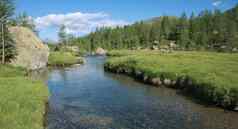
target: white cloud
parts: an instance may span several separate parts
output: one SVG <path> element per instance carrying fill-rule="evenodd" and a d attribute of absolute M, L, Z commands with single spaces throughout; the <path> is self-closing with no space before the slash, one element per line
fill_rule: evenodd
<path fill-rule="evenodd" d="M 74 12 L 76 13 L 58 14 L 50 14 L 45 16 L 39 17 L 37 17 L 34 21 L 36 26 L 39 31 L 43 30 L 53 27 L 59 28 L 61 25 L 65 25 L 66 27 L 66 31 L 69 33 L 77 35 L 82 35 L 87 34 L 95 30 L 96 28 L 101 27 L 108 27 L 123 26 L 129 24 L 128 22 L 121 20 L 115 20 L 111 19 L 109 15 L 104 13 L 90 13 Z"/>
<path fill-rule="evenodd" d="M 216 7 L 222 4 L 222 0 L 216 0 L 212 3 L 214 7 L 215 5 Z"/>

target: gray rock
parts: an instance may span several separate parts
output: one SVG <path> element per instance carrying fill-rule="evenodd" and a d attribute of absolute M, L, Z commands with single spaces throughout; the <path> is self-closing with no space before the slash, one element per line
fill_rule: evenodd
<path fill-rule="evenodd" d="M 95 54 L 96 52 L 96 56 L 97 55 L 103 56 L 107 54 L 107 51 L 102 48 L 98 47 L 100 48 L 97 48 Z"/>
<path fill-rule="evenodd" d="M 224 49 L 228 48 L 226 47 L 228 46 L 223 45 L 219 48 Z"/>
<path fill-rule="evenodd" d="M 174 80 L 172 81 L 172 85 L 176 85 L 177 82 Z"/>
<path fill-rule="evenodd" d="M 154 50 L 158 50 L 159 49 L 158 46 L 153 45 L 151 49 Z"/>
<path fill-rule="evenodd" d="M 153 78 L 151 81 L 152 84 L 158 86 L 162 85 L 161 79 L 159 78 Z"/>
<path fill-rule="evenodd" d="M 238 111 L 238 104 L 235 109 L 234 107 L 234 111 Z"/>
<path fill-rule="evenodd" d="M 173 82 L 169 79 L 164 79 L 163 83 L 164 81 L 164 85 L 168 86 L 172 84 L 170 83 Z"/>
<path fill-rule="evenodd" d="M 237 52 L 238 50 L 237 48 L 233 48 L 232 51 L 233 52 Z"/>
<path fill-rule="evenodd" d="M 149 78 L 148 76 L 144 75 L 143 80 L 145 82 L 147 82 Z"/>
<path fill-rule="evenodd" d="M 49 53 L 49 49 L 47 45 L 43 44 L 41 40 L 29 29 L 24 27 L 10 27 L 9 29 L 11 36 L 12 34 L 13 39 L 16 44 L 16 48 L 17 52 L 16 58 L 11 61 L 11 65 L 12 64 L 16 66 L 20 66 L 25 68 L 29 70 L 33 70 L 40 69 L 46 67 L 48 60 Z"/>

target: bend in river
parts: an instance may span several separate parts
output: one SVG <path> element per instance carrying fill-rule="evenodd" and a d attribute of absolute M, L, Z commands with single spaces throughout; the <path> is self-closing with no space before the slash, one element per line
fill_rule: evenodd
<path fill-rule="evenodd" d="M 75 67 L 62 69 L 55 69 L 50 72 L 49 73 L 47 82 L 51 93 L 51 96 L 49 102 L 49 112 L 47 116 L 48 124 L 48 129 L 238 129 L 238 114 L 233 112 L 226 112 L 221 109 L 210 107 L 206 107 L 195 103 L 183 96 L 179 95 L 173 90 L 165 88 L 157 88 L 148 86 L 137 82 L 130 78 L 125 76 L 106 73 L 103 69 L 104 57 L 86 57 L 87 63 L 79 67 Z"/>

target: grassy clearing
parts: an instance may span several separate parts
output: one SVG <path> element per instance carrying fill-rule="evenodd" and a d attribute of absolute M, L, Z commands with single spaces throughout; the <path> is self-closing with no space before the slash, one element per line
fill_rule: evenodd
<path fill-rule="evenodd" d="M 3 129 L 44 129 L 43 125 L 45 109 L 45 103 L 47 102 L 48 96 L 48 90 L 44 83 L 40 81 L 33 81 L 26 77 L 26 73 L 23 69 L 19 68 L 12 67 L 10 66 L 0 65 L 0 128 Z"/>
<path fill-rule="evenodd" d="M 79 58 L 73 54 L 69 52 L 51 52 L 49 58 L 49 60 L 48 65 L 51 66 L 67 66 L 79 63 L 83 63 L 83 60 L 80 58 Z"/>
<path fill-rule="evenodd" d="M 122 73 L 125 73 L 136 76 L 136 73 L 143 73 L 143 77 L 144 81 L 148 80 L 152 80 L 155 78 L 159 78 L 163 84 L 167 84 L 164 82 L 169 82 L 167 85 L 174 88 L 182 89 L 187 92 L 192 94 L 198 98 L 208 102 L 216 104 L 226 108 L 233 108 L 237 106 L 238 102 L 238 54 L 230 54 L 206 52 L 185 52 L 163 53 L 152 51 L 132 51 L 132 52 L 123 50 L 125 51 L 113 51 L 108 54 L 114 56 L 114 58 L 110 58 L 105 64 L 105 68 L 110 71 Z"/>

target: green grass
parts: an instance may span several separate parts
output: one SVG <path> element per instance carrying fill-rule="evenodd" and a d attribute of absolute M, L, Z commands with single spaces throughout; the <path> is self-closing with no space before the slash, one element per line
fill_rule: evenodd
<path fill-rule="evenodd" d="M 11 77 L 22 76 L 26 75 L 26 71 L 22 68 L 18 67 L 14 67 L 9 65 L 1 65 L 0 63 L 0 77 Z"/>
<path fill-rule="evenodd" d="M 82 63 L 82 59 L 80 59 L 76 56 L 73 54 L 69 52 L 51 52 L 49 58 L 49 60 L 48 65 L 51 66 L 66 66 L 75 64 L 80 63 Z"/>
<path fill-rule="evenodd" d="M 45 109 L 45 103 L 47 102 L 48 96 L 48 90 L 44 83 L 40 81 L 34 81 L 25 76 L 26 72 L 21 68 L 16 68 L 11 66 L 1 65 L 0 66 L 0 128 L 3 129 L 44 129 L 43 125 Z"/>
<path fill-rule="evenodd" d="M 112 71 L 116 71 L 122 69 L 129 71 L 142 71 L 144 75 L 148 76 L 152 78 L 159 77 L 163 79 L 167 79 L 168 78 L 172 80 L 179 81 L 179 79 L 184 78 L 191 80 L 193 84 L 192 86 L 180 86 L 188 92 L 193 94 L 199 98 L 213 103 L 225 107 L 235 107 L 238 103 L 238 54 L 219 53 L 207 52 L 183 52 L 163 53 L 152 51 L 113 51 L 108 54 L 114 56 L 106 62 L 105 67 Z"/>

